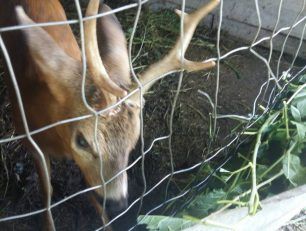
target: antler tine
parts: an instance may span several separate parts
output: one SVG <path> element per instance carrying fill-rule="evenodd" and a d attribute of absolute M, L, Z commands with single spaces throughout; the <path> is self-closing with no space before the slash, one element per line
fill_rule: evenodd
<path fill-rule="evenodd" d="M 191 14 L 184 13 L 184 28 L 183 49 L 183 53 L 184 55 L 192 38 L 195 30 L 200 21 L 205 17 L 218 5 L 220 0 L 213 0 L 208 4 L 203 6 L 199 9 L 195 11 Z M 173 49 L 178 51 L 177 56 L 181 56 L 181 50 L 182 46 L 181 44 L 182 42 L 180 37 Z M 176 8 L 175 13 L 178 14 L 181 18 L 182 16 L 182 12 Z"/>
<path fill-rule="evenodd" d="M 165 57 L 161 60 L 149 66 L 149 68 L 142 73 L 139 78 L 142 85 L 146 85 L 143 88 L 143 94 L 155 83 L 157 77 L 161 76 L 172 71 L 183 69 L 189 72 L 209 69 L 215 66 L 215 61 L 210 61 L 196 62 L 188 60 L 185 58 L 183 59 L 183 63 L 181 63 L 181 53 L 184 57 L 186 51 L 193 36 L 195 30 L 201 19 L 208 15 L 215 7 L 219 4 L 220 0 L 211 0 L 209 3 L 201 7 L 197 10 L 190 14 L 184 13 L 184 34 L 183 38 L 178 38 L 175 45 Z M 138 94 L 135 94 L 129 99 L 136 103 L 138 102 L 139 98 Z M 176 9 L 176 13 L 182 18 L 182 12 Z"/>
<path fill-rule="evenodd" d="M 87 59 L 88 66 L 93 78 L 94 83 L 101 89 L 106 91 L 118 97 L 122 97 L 126 95 L 126 91 L 121 88 L 114 82 L 110 78 L 103 64 L 99 51 L 97 39 L 96 24 L 96 19 L 91 19 L 93 20 L 88 20 L 84 22 L 85 43 L 85 47 Z M 91 0 L 88 5 L 86 12 L 86 16 L 92 16 L 98 13 L 99 4 L 100 0 Z"/>

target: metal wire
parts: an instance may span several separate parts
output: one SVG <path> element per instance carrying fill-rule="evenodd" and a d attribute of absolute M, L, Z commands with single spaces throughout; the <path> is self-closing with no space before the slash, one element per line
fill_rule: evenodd
<path fill-rule="evenodd" d="M 217 129 L 217 118 L 218 100 L 220 84 L 220 62 L 221 58 L 220 43 L 221 31 L 223 16 L 223 0 L 221 0 L 220 3 L 219 17 L 219 21 L 217 33 L 217 42 L 216 46 L 217 52 L 217 59 L 216 57 L 217 64 L 216 83 L 214 99 L 213 118 L 213 132 L 212 134 L 214 139 Z"/>
<path fill-rule="evenodd" d="M 174 118 L 174 114 L 182 85 L 184 74 L 183 70 L 181 70 L 179 74 L 179 78 L 177 87 L 176 92 L 174 97 L 170 115 L 169 130 L 169 135 L 168 144 L 170 161 L 171 171 L 169 179 L 166 186 L 165 193 L 165 200 L 167 199 L 169 186 L 172 180 L 174 173 L 173 151 L 172 147 L 173 129 Z M 186 3 L 185 0 L 181 0 L 181 12 L 184 12 L 181 14 L 180 21 L 180 38 L 181 42 L 180 47 L 181 50 L 180 55 L 180 64 L 182 68 L 183 66 L 185 56 L 184 51 L 184 27 L 185 11 L 185 7 Z"/>
<path fill-rule="evenodd" d="M 267 61 L 269 65 L 269 67 L 272 59 L 272 57 L 274 44 L 273 43 L 273 36 L 275 33 L 278 26 L 280 20 L 281 12 L 283 5 L 283 0 L 280 0 L 279 6 L 278 9 L 278 13 L 277 17 L 272 33 L 272 35 L 269 42 L 270 43 L 270 47 L 269 54 Z M 262 98 L 265 99 L 266 95 L 270 85 L 270 81 L 268 81 Z M 268 80 L 271 78 L 272 72 L 271 74 L 269 69 L 267 78 Z M 269 100 L 268 102 L 270 102 Z"/>
<path fill-rule="evenodd" d="M 97 128 L 99 115 L 116 107 L 126 100 L 133 94 L 140 92 L 140 102 L 142 111 L 143 105 L 142 86 L 138 80 L 132 64 L 132 49 L 133 41 L 142 7 L 148 0 L 140 0 L 136 3 L 129 4 L 107 12 L 88 17 L 83 17 L 81 11 L 79 0 L 75 0 L 75 3 L 78 15 L 78 19 L 63 21 L 40 23 L 22 26 L 18 25 L 16 26 L 0 28 L 0 46 L 7 64 L 11 78 L 13 82 L 24 126 L 25 134 L 6 138 L 0 139 L 0 144 L 22 139 L 27 138 L 35 148 L 41 160 L 46 177 L 50 179 L 45 158 L 43 153 L 32 138 L 33 135 L 61 125 L 83 120 L 85 119 L 94 118 L 94 141 L 99 151 L 99 144 L 97 140 Z M 32 131 L 29 129 L 18 85 L 15 77 L 13 68 L 4 43 L 1 34 L 5 32 L 23 29 L 33 27 L 42 27 L 69 24 L 79 24 L 80 30 L 83 69 L 82 78 L 82 97 L 84 105 L 88 108 L 89 114 L 56 122 Z M 135 7 L 137 11 L 129 45 L 129 59 L 132 75 L 134 79 L 138 84 L 138 88 L 122 99 L 115 104 L 103 110 L 97 111 L 90 107 L 85 96 L 86 58 L 84 50 L 84 43 L 85 45 L 83 26 L 84 21 L 102 17 L 111 14 L 127 10 Z M 55 203 L 51 203 L 51 194 L 49 189 L 48 205 L 46 208 L 27 213 L 0 218 L 0 223 L 28 217 L 45 212 L 47 211 L 52 218 L 51 208 L 52 209 L 75 197 L 98 189 L 103 188 L 106 196 L 106 186 L 116 178 L 133 167 L 141 160 L 141 169 L 144 186 L 141 196 L 132 202 L 127 209 L 110 221 L 96 230 L 101 230 L 109 226 L 125 214 L 133 207 L 139 204 L 138 212 L 140 212 L 143 204 L 143 199 L 148 196 L 164 182 L 167 181 L 166 194 L 171 180 L 173 176 L 193 171 L 214 159 L 225 150 L 238 142 L 239 138 L 239 133 L 235 136 L 225 145 L 209 155 L 207 159 L 190 167 L 174 171 L 172 143 L 173 127 L 173 117 L 182 82 L 183 74 L 182 70 L 176 70 L 161 76 L 156 77 L 156 79 L 161 79 L 176 72 L 180 72 L 178 86 L 171 112 L 169 135 L 155 138 L 147 150 L 145 150 L 143 112 L 141 111 L 141 129 L 140 133 L 141 147 L 141 155 L 132 163 L 124 169 L 119 172 L 109 180 L 105 181 L 103 175 L 103 162 L 100 156 L 100 172 L 102 184 L 82 190 L 67 197 Z M 281 86 L 278 81 L 281 76 L 279 72 L 281 59 L 285 50 L 287 41 L 293 29 L 299 25 L 304 24 L 301 38 L 288 73 L 292 73 L 292 77 L 289 82 L 291 81 L 306 70 L 306 65 L 296 73 L 293 74 L 292 69 L 299 53 L 303 42 L 306 25 L 306 16 L 299 19 L 304 8 L 306 0 L 304 0 L 302 8 L 292 25 L 288 27 L 284 27 L 276 31 L 279 23 L 283 0 L 280 0 L 277 19 L 271 35 L 259 39 L 260 32 L 262 25 L 258 0 L 255 0 L 255 9 L 257 13 L 258 23 L 258 29 L 250 46 L 244 46 L 231 50 L 223 55 L 221 55 L 220 46 L 223 12 L 223 0 L 221 0 L 217 38 L 217 57 L 209 59 L 217 62 L 217 71 L 215 95 L 214 103 L 210 102 L 213 106 L 214 120 L 214 133 L 216 132 L 217 126 L 217 119 L 225 117 L 228 115 L 221 116 L 217 115 L 218 98 L 219 94 L 220 68 L 220 61 L 228 58 L 242 51 L 249 51 L 258 58 L 268 70 L 268 78 L 261 86 L 257 96 L 254 100 L 252 111 L 252 115 L 248 116 L 240 115 L 234 115 L 241 118 L 247 118 L 249 121 L 257 115 L 258 100 L 271 81 L 280 89 L 274 98 L 270 95 L 269 105 L 273 104 L 276 98 L 289 83 L 287 83 Z M 149 155 L 156 142 L 162 141 L 168 139 L 169 145 L 171 168 L 171 173 L 167 174 L 157 183 L 148 189 L 147 187 L 145 173 L 145 156 Z M 273 39 L 277 36 L 286 31 L 288 31 L 285 41 L 284 41 L 278 63 L 276 74 L 274 74 L 271 68 L 271 60 L 273 49 Z M 169 203 L 185 196 L 193 190 L 199 188 L 210 179 L 211 175 L 196 185 L 177 195 L 164 201 L 162 204 L 156 206 L 144 215 L 147 216 L 163 206 Z M 253 49 L 266 41 L 270 41 L 270 51 L 267 59 Z M 182 14 L 180 31 L 182 37 L 184 29 L 183 22 L 184 14 Z M 185 12 L 185 1 L 182 0 L 182 12 Z M 253 119 L 245 128 L 249 127 L 255 123 Z M 257 119 L 257 120 L 267 112 L 266 109 Z M 130 230 L 134 229 L 136 225 L 130 228 Z M 103 207 L 105 210 L 105 201 Z"/>
<path fill-rule="evenodd" d="M 292 26 L 290 27 L 288 32 L 283 43 L 282 50 L 281 48 L 281 53 L 280 53 L 277 65 L 277 71 L 276 73 L 278 77 L 280 73 L 279 74 L 281 60 L 283 56 L 287 43 L 288 39 L 291 34 L 291 33 L 294 28 L 295 23 L 296 23 L 301 15 L 305 9 L 306 4 L 306 0 L 303 0 L 303 3 L 301 9 L 298 13 L 296 17 Z"/>
<path fill-rule="evenodd" d="M 13 68 L 8 52 L 4 44 L 1 34 L 0 35 L 0 46 L 2 50 L 9 72 L 14 88 L 16 94 L 18 105 L 20 112 L 25 132 L 28 140 L 33 147 L 35 151 L 34 155 L 38 155 L 39 161 L 40 162 L 36 164 L 39 164 L 38 168 L 43 168 L 43 175 L 39 176 L 45 178 L 43 179 L 47 181 L 46 191 L 47 195 L 46 201 L 47 200 L 46 210 L 50 219 L 50 224 L 53 230 L 54 228 L 54 223 L 51 211 L 51 187 L 49 182 L 51 182 L 46 160 L 44 154 L 38 145 L 34 140 L 30 134 L 30 132 L 24 107 L 20 91 L 15 74 Z"/>
<path fill-rule="evenodd" d="M 78 117 L 60 121 L 45 126 L 36 130 L 30 131 L 30 134 L 33 135 L 64 124 L 86 119 L 93 115 L 88 115 L 80 116 Z M 282 33 L 295 28 L 301 24 L 306 20 L 306 16 L 295 23 L 290 27 L 284 27 L 278 30 L 277 32 L 270 36 L 264 37 L 260 39 L 252 45 L 251 48 L 259 46 L 266 41 L 274 38 Z M 231 50 L 220 57 L 220 61 L 230 57 L 240 52 L 249 50 L 250 46 L 244 46 Z M 121 99 L 115 104 L 111 106 L 101 110 L 97 113 L 102 114 L 118 106 L 132 95 L 139 91 L 139 89 L 135 89 L 135 90 L 131 92 L 126 96 Z M 24 134 L 19 136 L 3 139 L 0 140 L 0 144 L 9 142 L 17 140 L 27 136 Z M 152 82 L 166 77 L 169 75 L 180 71 L 181 70 L 176 70 L 157 77 L 150 81 L 143 86 L 148 85 Z M 11 27 L 5 27 L 8 29 L 12 28 L 12 30 L 16 30 L 22 28 L 18 26 Z M 217 61 L 218 58 L 211 58 L 204 61 L 206 62 L 213 61 Z M 99 14 L 99 17 L 105 16 L 107 14 Z M 33 27 L 35 27 L 42 24 L 34 24 Z M 46 24 L 49 26 L 54 25 L 58 25 L 56 24 Z M 109 11 L 107 15 L 114 11 Z M 27 26 L 24 28 L 28 28 L 32 26 Z M 148 0 L 141 2 L 144 3 L 148 1 Z M 45 23 L 41 25 L 45 27 Z M 2 30 L 5 31 L 11 31 L 9 30 Z M 135 7 L 135 5 L 132 6 Z M 0 30 L 1 33 L 1 27 Z"/>

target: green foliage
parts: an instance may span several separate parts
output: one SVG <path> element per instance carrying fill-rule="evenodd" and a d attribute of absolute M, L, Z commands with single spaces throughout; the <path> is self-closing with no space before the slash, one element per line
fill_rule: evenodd
<path fill-rule="evenodd" d="M 301 76 L 298 80 L 290 84 L 288 88 L 283 92 L 274 106 L 272 106 L 268 113 L 254 119 L 255 123 L 241 135 L 246 138 L 245 142 L 241 144 L 234 159 L 226 165 L 218 172 L 213 174 L 214 179 L 222 183 L 222 189 L 218 183 L 210 184 L 206 192 L 196 196 L 192 202 L 182 211 L 177 216 L 182 218 L 176 218 L 157 216 L 151 216 L 141 221 L 142 224 L 147 224 L 149 229 L 154 230 L 181 230 L 184 225 L 190 225 L 198 221 L 190 219 L 189 215 L 195 219 L 203 219 L 211 213 L 219 209 L 221 204 L 244 206 L 249 205 L 249 210 L 251 213 L 256 212 L 259 203 L 258 199 L 287 189 L 301 185 L 306 184 L 306 169 L 305 165 L 306 141 L 306 85 L 305 87 L 306 76 Z M 208 165 L 200 171 L 203 176 L 212 172 L 212 168 Z M 278 179 L 276 184 L 274 179 Z"/>
<path fill-rule="evenodd" d="M 147 216 L 140 216 L 138 220 L 140 224 L 146 224 L 149 230 L 181 230 L 197 223 L 203 218 L 223 206 L 244 206 L 249 205 L 249 211 L 256 212 L 260 199 L 272 194 L 306 183 L 306 168 L 302 156 L 306 151 L 306 88 L 301 87 L 306 81 L 306 75 L 300 77 L 292 83 L 288 84 L 285 90 L 278 97 L 274 105 L 269 105 L 269 111 L 263 115 L 257 114 L 250 123 L 254 124 L 241 134 L 241 138 L 244 142 L 240 144 L 239 148 L 233 147 L 235 157 L 218 172 L 214 173 L 206 191 L 196 196 L 187 207 L 178 213 L 177 217 L 157 216 L 153 215 Z M 143 29 L 137 30 L 133 45 L 133 51 L 140 57 L 134 63 L 142 68 L 147 64 L 159 59 L 174 43 L 179 33 L 179 18 L 169 11 L 165 11 L 157 13 L 148 11 L 141 18 L 139 26 Z M 206 178 L 208 174 L 212 173 L 214 168 L 213 164 L 206 164 L 195 174 L 187 177 L 176 183 L 179 189 L 189 188 L 193 181 Z M 192 44 L 207 47 L 212 49 L 214 45 L 204 43 L 202 39 L 193 39 Z M 128 26 L 133 25 L 134 17 L 124 18 Z M 167 209 L 172 206 L 177 206 L 174 204 L 168 205 Z M 127 28 L 130 33 L 132 28 Z M 146 52 L 150 50 L 150 55 Z"/>
<path fill-rule="evenodd" d="M 212 211 L 216 209 L 219 205 L 217 202 L 220 200 L 225 198 L 226 194 L 222 189 L 215 189 L 205 194 L 201 194 L 196 196 L 196 197 L 187 207 L 182 213 L 183 214 L 187 214 L 200 219 L 206 216 Z"/>
<path fill-rule="evenodd" d="M 300 160 L 300 157 L 295 155 L 286 155 L 284 159 L 283 160 L 283 170 L 286 177 L 290 182 L 293 186 L 301 185 L 306 184 L 306 167 L 303 167 Z"/>
<path fill-rule="evenodd" d="M 151 216 L 139 216 L 138 220 L 139 224 L 145 224 L 149 230 L 153 230 L 166 231 L 182 230 L 192 226 L 196 224 L 197 223 L 189 219 L 179 218 L 164 216 L 155 216 L 149 215 Z"/>
<path fill-rule="evenodd" d="M 291 105 L 291 115 L 292 115 L 294 120 L 298 122 L 301 122 L 302 121 L 302 117 L 300 113 L 300 109 L 299 111 L 295 106 Z"/>

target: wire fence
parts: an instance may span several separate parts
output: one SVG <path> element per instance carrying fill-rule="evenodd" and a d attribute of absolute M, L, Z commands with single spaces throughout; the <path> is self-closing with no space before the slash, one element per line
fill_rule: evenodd
<path fill-rule="evenodd" d="M 83 17 L 79 0 L 75 0 L 74 2 L 78 18 L 65 21 L 41 23 L 0 28 L 0 45 L 15 91 L 25 130 L 25 134 L 0 138 L 0 145 L 5 145 L 13 141 L 27 139 L 35 148 L 42 161 L 46 176 L 50 180 L 44 154 L 32 137 L 55 127 L 95 117 L 95 129 L 98 125 L 98 117 L 104 113 L 117 107 L 138 91 L 142 93 L 143 87 L 138 80 L 138 74 L 133 65 L 133 51 L 134 38 L 137 31 L 140 15 L 145 5 L 151 2 L 147 0 L 139 0 L 134 3 L 130 3 L 106 13 L 100 13 L 94 16 Z M 142 96 L 140 100 L 141 111 L 140 116 L 141 125 L 140 134 L 140 154 L 135 160 L 109 180 L 105 180 L 102 173 L 102 159 L 100 154 L 101 177 L 103 184 L 87 188 L 70 195 L 52 204 L 50 196 L 47 208 L 10 216 L 1 216 L 0 223 L 2 223 L 28 217 L 48 211 L 51 213 L 53 209 L 74 198 L 100 188 L 106 189 L 106 185 L 123 173 L 131 169 L 140 163 L 143 186 L 142 194 L 129 204 L 128 208 L 106 224 L 95 230 L 101 230 L 110 226 L 130 210 L 138 206 L 138 214 L 142 213 L 143 200 L 148 197 L 163 184 L 165 184 L 165 200 L 159 205 L 153 207 L 144 215 L 149 215 L 179 199 L 186 197 L 185 206 L 191 199 L 191 195 L 203 189 L 213 174 L 232 158 L 232 156 L 223 159 L 210 175 L 174 196 L 168 193 L 169 186 L 175 176 L 191 172 L 216 159 L 230 148 L 241 145 L 241 132 L 252 126 L 257 121 L 253 118 L 260 119 L 275 102 L 279 94 L 298 76 L 305 73 L 306 66 L 295 67 L 304 39 L 306 24 L 305 7 L 306 1 L 298 1 L 302 6 L 291 25 L 279 29 L 279 19 L 285 15 L 283 7 L 283 0 L 278 1 L 277 18 L 269 36 L 265 37 L 259 36 L 262 29 L 262 17 L 259 6 L 259 0 L 254 0 L 254 4 L 258 22 L 257 32 L 249 45 L 239 47 L 223 53 L 221 48 L 222 38 L 223 12 L 224 1 L 221 0 L 218 10 L 218 23 L 216 39 L 216 56 L 208 60 L 216 62 L 215 90 L 212 96 L 202 91 L 198 92 L 209 101 L 211 106 L 212 130 L 213 137 L 217 134 L 219 121 L 223 119 L 233 119 L 238 118 L 249 122 L 243 129 L 228 140 L 226 144 L 204 154 L 207 158 L 189 167 L 176 170 L 173 155 L 174 146 L 172 142 L 174 132 L 173 127 L 175 122 L 174 115 L 177 108 L 184 75 L 184 71 L 175 71 L 156 78 L 162 79 L 177 72 L 179 73 L 177 86 L 171 107 L 168 134 L 160 137 L 155 137 L 150 144 L 145 140 L 144 129 L 145 124 L 143 111 L 144 102 Z M 28 127 L 26 115 L 20 91 L 9 55 L 1 36 L 6 32 L 33 27 L 43 27 L 72 24 L 79 25 L 83 67 L 82 80 L 82 99 L 88 110 L 89 114 L 56 122 L 32 131 Z M 133 79 L 138 83 L 138 88 L 121 99 L 114 105 L 96 112 L 88 103 L 85 96 L 86 63 L 85 46 L 83 23 L 94 18 L 99 18 L 114 13 L 119 13 L 128 10 L 136 10 L 134 23 L 128 45 L 129 57 L 129 62 Z M 221 63 L 242 52 L 248 52 L 261 61 L 263 66 L 267 71 L 266 81 L 260 87 L 251 109 L 247 115 L 221 115 L 218 111 L 220 90 L 220 80 L 222 74 L 220 71 Z M 152 187 L 148 187 L 144 164 L 157 142 L 168 141 L 170 166 L 171 172 L 165 175 Z M 303 25 L 299 42 L 294 54 L 291 58 L 289 68 L 283 72 L 281 64 L 289 37 L 294 28 Z M 276 65 L 271 63 L 272 55 L 275 53 L 273 39 L 284 34 L 286 34 Z M 265 42 L 269 42 L 269 48 L 267 54 L 263 55 L 255 50 Z M 184 14 L 182 14 L 180 26 L 180 36 L 184 37 Z M 186 1 L 182 0 L 180 10 L 185 13 Z M 130 227 L 124 227 L 128 230 L 133 230 L 138 226 L 136 224 Z M 290 80 L 286 83 L 281 80 L 285 77 Z M 262 113 L 259 105 L 265 105 Z M 97 141 L 97 128 L 94 135 Z M 184 57 L 181 53 L 181 63 Z M 104 209 L 106 201 L 104 200 Z"/>

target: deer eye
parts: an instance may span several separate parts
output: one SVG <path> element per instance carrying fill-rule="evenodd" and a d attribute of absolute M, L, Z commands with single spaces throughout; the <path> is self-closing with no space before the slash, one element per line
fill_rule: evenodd
<path fill-rule="evenodd" d="M 79 133 L 80 134 L 77 134 L 76 138 L 76 142 L 77 146 L 83 149 L 88 149 L 90 147 L 87 141 L 84 137 L 83 134 Z"/>

